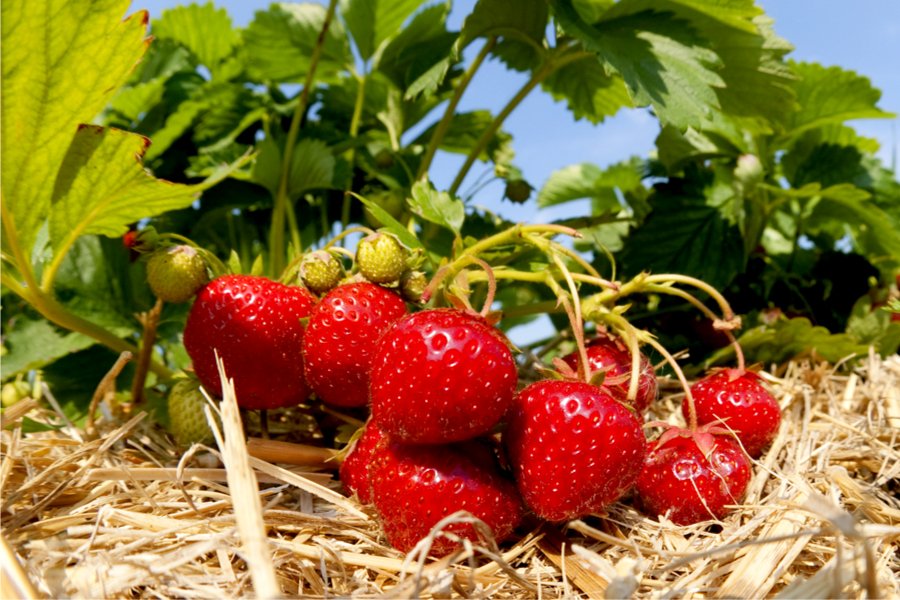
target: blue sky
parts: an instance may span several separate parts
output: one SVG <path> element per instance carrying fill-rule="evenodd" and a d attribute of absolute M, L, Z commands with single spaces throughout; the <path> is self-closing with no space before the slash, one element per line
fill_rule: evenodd
<path fill-rule="evenodd" d="M 852 5 L 844 0 L 818 0 L 811 2 L 762 0 L 758 2 L 775 21 L 775 31 L 795 45 L 792 58 L 852 69 L 870 78 L 883 92 L 881 108 L 900 114 L 900 70 L 895 62 L 900 55 L 900 0 L 868 0 Z M 554 102 L 545 94 L 535 92 L 506 120 L 505 129 L 513 134 L 516 161 L 533 185 L 539 187 L 551 172 L 570 164 L 585 162 L 607 165 L 636 154 L 645 155 L 651 150 L 658 131 L 657 121 L 644 109 L 626 110 L 596 126 L 586 121 L 575 122 L 563 104 Z M 498 61 L 485 64 L 461 102 L 460 111 L 482 108 L 499 110 L 525 80 L 522 75 L 506 71 Z M 544 221 L 582 210 L 579 206 L 560 207 L 539 213 L 532 207 L 524 208 L 501 202 L 503 183 L 496 182 L 480 192 L 475 200 L 515 220 Z M 881 141 L 881 158 L 891 165 L 899 143 L 896 120 L 857 121 L 854 126 L 863 134 Z M 255 11 L 267 8 L 270 2 L 261 0 L 215 0 L 215 4 L 226 7 L 236 25 L 244 25 L 252 19 Z M 448 187 L 463 160 L 456 155 L 438 155 L 432 170 L 432 177 L 439 189 Z M 136 0 L 131 9 L 147 8 L 153 18 L 169 7 L 188 3 L 175 0 Z M 462 0 L 454 3 L 450 25 L 457 29 L 475 1 Z M 471 182 L 483 170 L 475 166 L 466 182 Z"/>

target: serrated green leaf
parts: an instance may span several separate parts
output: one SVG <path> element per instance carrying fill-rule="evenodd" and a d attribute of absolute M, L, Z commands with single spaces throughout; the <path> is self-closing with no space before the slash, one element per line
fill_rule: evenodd
<path fill-rule="evenodd" d="M 415 84 L 415 93 L 434 92 L 449 67 L 448 58 L 458 35 L 447 31 L 445 22 L 450 8 L 445 4 L 437 4 L 420 11 L 400 33 L 384 47 L 377 63 L 377 69 L 389 79 L 411 99 L 416 96 L 406 92 Z"/>
<path fill-rule="evenodd" d="M 584 118 L 595 124 L 601 122 L 607 117 L 615 115 L 621 108 L 632 106 L 627 87 L 620 76 L 608 74 L 596 58 L 590 56 L 566 65 L 556 71 L 542 82 L 542 87 L 557 101 L 565 100 L 569 109 L 577 120 Z"/>
<path fill-rule="evenodd" d="M 332 188 L 336 162 L 331 151 L 323 141 L 307 138 L 298 142 L 293 152 L 291 173 L 288 183 L 288 197 L 292 200 L 298 200 L 305 192 L 315 189 Z M 283 159 L 280 146 L 273 139 L 267 138 L 257 145 L 259 152 L 253 171 L 253 180 L 267 188 L 274 197 L 278 194 Z"/>
<path fill-rule="evenodd" d="M 748 362 L 757 362 L 767 365 L 775 363 L 782 363 L 802 353 L 813 351 L 820 357 L 833 363 L 843 360 L 851 356 L 865 356 L 868 351 L 868 346 L 855 341 L 853 337 L 845 333 L 834 334 L 824 327 L 814 326 L 806 317 L 780 320 L 773 325 L 766 325 L 747 330 L 738 338 Z M 733 349 L 728 347 L 718 351 L 707 361 L 707 365 L 719 364 L 731 360 Z"/>
<path fill-rule="evenodd" d="M 341 10 L 348 29 L 353 38 L 362 59 L 366 61 L 373 56 L 385 41 L 395 36 L 399 31 L 403 23 L 423 4 L 425 0 L 343 0 Z"/>
<path fill-rule="evenodd" d="M 866 255 L 874 258 L 881 262 L 887 262 L 894 265 L 900 264 L 900 231 L 899 224 L 873 202 L 867 201 L 869 194 L 863 190 L 849 186 L 833 186 L 822 191 L 822 196 L 816 204 L 806 224 L 808 231 L 814 232 L 819 227 L 828 227 L 836 223 L 842 223 L 854 240 L 856 247 Z M 835 193 L 835 188 L 842 188 L 842 193 Z"/>
<path fill-rule="evenodd" d="M 62 164 L 54 188 L 49 230 L 51 245 L 56 253 L 65 252 L 81 235 L 94 234 L 117 237 L 125 233 L 130 223 L 171 210 L 187 207 L 195 200 L 201 191 L 213 185 L 227 174 L 223 172 L 199 185 L 182 185 L 155 179 L 142 167 L 141 160 L 149 141 L 142 136 L 118 130 L 86 125 L 80 128 Z"/>
<path fill-rule="evenodd" d="M 448 192 L 439 192 L 428 182 L 420 181 L 413 185 L 410 197 L 407 201 L 411 211 L 421 217 L 433 223 L 449 229 L 458 235 L 465 219 L 465 207 L 462 200 L 452 198 Z"/>
<path fill-rule="evenodd" d="M 198 59 L 200 63 L 208 67 L 215 77 L 219 64 L 229 56 L 240 42 L 240 33 L 233 28 L 231 20 L 226 9 L 216 7 L 210 2 L 202 5 L 193 4 L 171 8 L 164 11 L 159 19 L 154 20 L 152 24 L 152 32 L 155 37 L 162 39 L 170 39 L 178 42 L 190 50 Z"/>
<path fill-rule="evenodd" d="M 311 57 L 326 16 L 326 9 L 319 3 L 273 3 L 267 11 L 258 11 L 253 20 L 243 32 L 243 39 L 246 50 L 249 76 L 261 81 L 301 83 L 309 68 Z M 334 81 L 337 74 L 353 63 L 345 31 L 337 19 L 332 19 L 325 39 L 316 73 L 316 80 L 325 82 Z"/>
<path fill-rule="evenodd" d="M 4 381 L 20 373 L 41 368 L 57 359 L 95 344 L 95 341 L 81 334 L 68 332 L 64 333 L 46 321 L 30 321 L 17 318 L 10 328 L 4 332 L 4 344 L 9 350 L 0 363 L 2 374 L 0 378 Z"/>
<path fill-rule="evenodd" d="M 617 190 L 624 195 L 642 186 L 642 161 L 636 158 L 610 166 L 605 170 L 589 163 L 583 163 L 566 167 L 552 173 L 538 194 L 538 206 L 546 207 L 586 198 L 592 199 L 594 215 L 623 208 L 616 194 Z"/>
<path fill-rule="evenodd" d="M 176 109 L 167 117 L 164 126 L 153 133 L 153 144 L 146 149 L 145 159 L 151 161 L 162 155 L 174 143 L 191 128 L 203 112 L 211 108 L 210 100 L 200 92 L 196 96 L 178 104 Z M 208 89 L 204 85 L 202 89 Z"/>
<path fill-rule="evenodd" d="M 584 21 L 569 0 L 550 0 L 554 15 L 567 33 L 577 38 L 587 49 L 595 52 L 622 76 L 629 89 L 634 103 L 638 105 L 652 105 L 662 122 L 683 126 L 701 123 L 720 104 L 715 90 L 725 85 L 716 71 L 720 66 L 719 58 L 696 33 L 688 21 L 663 13 L 646 10 L 640 0 L 623 0 L 605 12 L 602 19 L 593 25 Z"/>
<path fill-rule="evenodd" d="M 466 18 L 460 33 L 460 48 L 463 48 L 479 37 L 499 36 L 514 39 L 525 40 L 538 48 L 542 45 L 549 16 L 547 4 L 541 0 L 478 0 L 472 11 Z"/>
<path fill-rule="evenodd" d="M 395 235 L 403 245 L 410 249 L 418 249 L 425 250 L 418 238 L 414 235 L 398 221 L 388 212 L 376 203 L 356 194 L 351 194 L 355 197 L 358 198 L 382 225 L 379 231 L 384 231 Z"/>
<path fill-rule="evenodd" d="M 832 123 L 842 123 L 850 119 L 873 118 L 889 118 L 895 115 L 882 110 L 876 106 L 881 96 L 881 91 L 872 86 L 870 80 L 851 71 L 838 67 L 825 67 L 816 63 L 792 62 L 791 65 L 798 78 L 794 86 L 797 96 L 797 101 L 800 108 L 794 113 L 789 123 L 789 135 L 796 135 L 809 129 Z"/>
<path fill-rule="evenodd" d="M 673 272 L 691 275 L 721 289 L 726 285 L 742 270 L 745 263 L 743 241 L 740 231 L 731 219 L 735 200 L 730 184 L 715 183 L 707 174 L 701 178 L 685 179 L 670 179 L 668 183 L 658 185 L 649 199 L 653 210 L 640 227 L 633 231 L 626 243 L 622 257 L 623 264 L 632 273 L 648 270 L 655 272 Z"/>
<path fill-rule="evenodd" d="M 49 213 L 54 180 L 79 124 L 91 121 L 107 103 L 115 90 L 124 84 L 146 49 L 146 13 L 142 11 L 123 21 L 124 4 L 117 0 L 101 0 L 89 2 L 11 0 L 2 2 L 0 43 L 3 89 L 0 107 L 3 117 L 0 135 L 3 202 L 17 232 L 20 244 L 29 252 L 36 235 Z"/>

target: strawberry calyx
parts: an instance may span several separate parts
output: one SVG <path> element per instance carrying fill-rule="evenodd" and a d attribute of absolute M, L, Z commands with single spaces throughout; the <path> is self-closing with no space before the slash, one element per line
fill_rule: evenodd
<path fill-rule="evenodd" d="M 704 456 L 708 458 L 715 448 L 715 437 L 720 436 L 726 436 L 736 439 L 734 432 L 726 427 L 722 427 L 722 421 L 713 422 L 699 426 L 694 429 L 685 428 L 662 421 L 654 421 L 644 424 L 648 428 L 664 428 L 663 432 L 655 441 L 655 447 L 659 448 L 677 438 L 685 438 L 692 439 Z"/>

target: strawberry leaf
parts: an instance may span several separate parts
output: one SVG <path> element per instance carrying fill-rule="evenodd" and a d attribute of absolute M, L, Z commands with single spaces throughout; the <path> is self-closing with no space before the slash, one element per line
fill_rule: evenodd
<path fill-rule="evenodd" d="M 871 118 L 890 118 L 894 115 L 880 109 L 876 105 L 882 93 L 871 84 L 868 78 L 858 75 L 854 72 L 837 67 L 825 67 L 816 63 L 790 63 L 797 76 L 795 88 L 799 110 L 795 112 L 790 122 L 790 134 L 795 135 L 809 129 L 832 123 L 842 123 L 850 119 Z"/>
<path fill-rule="evenodd" d="M 719 103 L 715 89 L 723 87 L 724 83 L 716 71 L 720 65 L 719 58 L 696 33 L 688 21 L 646 9 L 639 0 L 623 0 L 604 13 L 602 19 L 595 24 L 586 23 L 569 0 L 552 0 L 553 13 L 566 32 L 580 40 L 586 49 L 595 52 L 621 75 L 628 87 L 635 105 L 652 105 L 662 122 L 685 126 L 702 122 Z"/>
<path fill-rule="evenodd" d="M 95 341 L 81 334 L 61 331 L 46 321 L 28 321 L 17 319 L 11 322 L 10 329 L 4 333 L 4 345 L 9 351 L 3 355 L 1 380 L 6 380 L 18 374 L 34 369 L 39 369 L 59 358 L 94 345 Z"/>
<path fill-rule="evenodd" d="M 378 70 L 385 75 L 399 88 L 405 92 L 405 99 L 410 100 L 421 94 L 434 92 L 443 80 L 450 66 L 451 49 L 457 38 L 456 34 L 447 31 L 445 24 L 449 9 L 447 4 L 439 4 L 428 7 L 416 14 L 407 26 L 385 46 L 379 58 L 377 66 Z"/>
<path fill-rule="evenodd" d="M 868 345 L 859 342 L 847 333 L 834 334 L 824 327 L 814 326 L 806 317 L 780 320 L 773 325 L 766 325 L 747 330 L 738 339 L 749 362 L 759 362 L 764 364 L 781 363 L 805 351 L 813 351 L 819 356 L 831 362 L 837 362 L 853 355 L 864 356 L 868 351 Z M 709 358 L 706 367 L 731 361 L 733 356 L 733 348 L 729 346 L 718 351 Z"/>
<path fill-rule="evenodd" d="M 646 270 L 654 272 L 673 272 L 695 276 L 720 289 L 729 283 L 743 268 L 745 261 L 742 234 L 730 217 L 733 213 L 735 199 L 732 187 L 724 182 L 714 182 L 708 177 L 702 179 L 670 179 L 668 183 L 658 185 L 649 199 L 653 210 L 643 223 L 628 237 L 621 260 L 631 274 Z"/>
<path fill-rule="evenodd" d="M 452 198 L 448 192 L 438 192 L 430 183 L 420 181 L 413 186 L 410 199 L 407 200 L 412 212 L 431 222 L 449 229 L 458 235 L 465 219 L 465 207 L 461 200 Z"/>
<path fill-rule="evenodd" d="M 292 156 L 291 175 L 288 182 L 288 197 L 295 200 L 301 197 L 304 192 L 316 189 L 332 188 L 336 161 L 328 146 L 320 140 L 306 138 L 298 142 Z M 275 198 L 280 182 L 282 166 L 282 155 L 280 146 L 271 138 L 267 138 L 258 145 L 260 152 L 253 170 L 253 180 L 267 188 Z"/>
<path fill-rule="evenodd" d="M 471 13 L 466 17 L 460 34 L 457 49 L 465 48 L 477 38 L 498 37 L 498 41 L 492 52 L 510 68 L 523 71 L 535 68 L 545 53 L 544 42 L 549 13 L 546 3 L 542 0 L 479 0 Z"/>
<path fill-rule="evenodd" d="M 366 61 L 373 56 L 386 41 L 396 36 L 404 22 L 411 15 L 422 5 L 424 0 L 343 0 L 341 12 L 362 59 Z"/>
<path fill-rule="evenodd" d="M 227 170 L 199 185 L 190 186 L 175 184 L 155 179 L 142 168 L 141 159 L 150 140 L 138 135 L 91 125 L 80 127 L 62 163 L 53 191 L 53 203 L 50 219 L 50 242 L 59 257 L 82 235 L 95 234 L 117 237 L 125 233 L 130 223 L 168 211 L 189 206 L 203 189 L 210 187 L 227 175 Z"/>
<path fill-rule="evenodd" d="M 311 56 L 326 16 L 326 7 L 312 3 L 285 3 L 273 3 L 267 11 L 257 11 L 254 19 L 242 33 L 248 59 L 248 69 L 251 76 L 260 81 L 301 83 L 309 68 Z M 339 20 L 333 18 L 326 36 L 316 74 L 317 82 L 334 82 L 339 72 L 352 63 L 352 56 L 347 39 Z"/>
<path fill-rule="evenodd" d="M 365 198 L 354 194 L 366 207 L 382 225 L 379 231 L 390 233 L 396 236 L 404 246 L 412 250 L 419 249 L 425 250 L 422 243 L 407 229 L 388 212 L 376 203 Z"/>
<path fill-rule="evenodd" d="M 168 39 L 176 41 L 193 53 L 200 63 L 208 67 L 215 74 L 219 64 L 232 54 L 240 41 L 240 33 L 232 27 L 232 22 L 225 8 L 216 8 L 212 3 L 202 5 L 196 4 L 174 7 L 163 12 L 161 18 L 153 20 L 152 27 L 154 37 L 161 39 Z"/>
<path fill-rule="evenodd" d="M 542 84 L 543 89 L 551 94 L 556 101 L 565 100 L 569 109 L 577 120 L 584 118 L 595 124 L 601 122 L 607 117 L 615 115 L 621 108 L 633 106 L 623 79 L 615 74 L 608 74 L 601 63 L 595 57 L 587 57 L 568 64 L 551 74 Z"/>
<path fill-rule="evenodd" d="M 613 165 L 604 170 L 593 164 L 583 163 L 563 168 L 551 174 L 538 195 L 538 206 L 546 207 L 589 197 L 592 201 L 594 214 L 623 208 L 617 196 L 617 192 L 624 194 L 642 186 L 642 162 L 638 159 L 631 160 Z"/>
<path fill-rule="evenodd" d="M 11 220 L 6 226 L 16 228 L 19 242 L 27 253 L 33 246 L 38 231 L 49 214 L 55 179 L 79 124 L 91 121 L 102 109 L 116 90 L 123 85 L 146 49 L 146 12 L 140 12 L 122 21 L 123 3 L 111 0 L 96 2 L 32 2 L 25 0 L 2 2 L 2 68 L 3 90 L 0 106 L 2 113 L 2 188 L 3 202 Z"/>

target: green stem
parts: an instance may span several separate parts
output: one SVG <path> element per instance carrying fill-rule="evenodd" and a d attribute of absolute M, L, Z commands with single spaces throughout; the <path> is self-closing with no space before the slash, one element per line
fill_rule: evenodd
<path fill-rule="evenodd" d="M 280 180 L 273 210 L 270 237 L 271 271 L 277 275 L 283 270 L 285 262 L 285 228 L 286 206 L 289 201 L 288 192 L 288 186 L 291 174 L 294 149 L 296 145 L 302 119 L 307 109 L 310 92 L 321 56 L 326 36 L 335 12 L 337 0 L 330 0 L 325 18 L 310 60 L 310 66 L 306 76 L 301 94 L 291 121 L 284 150 Z"/>
<path fill-rule="evenodd" d="M 485 150 L 506 119 L 513 111 L 530 93 L 536 87 L 545 79 L 555 71 L 565 65 L 585 57 L 586 53 L 576 52 L 569 54 L 564 54 L 556 59 L 549 58 L 533 73 L 531 77 L 510 100 L 498 114 L 473 147 L 453 182 L 448 190 L 451 195 L 455 196 L 469 171 L 478 158 Z"/>
<path fill-rule="evenodd" d="M 357 93 L 350 125 L 349 133 L 351 140 L 355 140 L 359 132 L 364 104 L 367 79 L 367 74 L 365 73 L 357 78 Z M 352 197 L 348 194 L 345 194 L 342 201 L 341 216 L 342 229 L 347 229 L 349 223 Z M 355 164 L 356 150 L 355 143 L 349 152 L 349 162 L 351 166 Z"/>
<path fill-rule="evenodd" d="M 46 319 L 65 329 L 85 335 L 118 352 L 130 352 L 134 355 L 138 355 L 139 351 L 136 346 L 125 341 L 106 329 L 70 312 L 53 298 L 35 289 L 24 287 L 11 278 L 5 277 L 5 272 L 0 278 L 7 287 L 26 301 Z M 155 361 L 150 364 L 150 370 L 162 378 L 169 379 L 175 374 L 161 363 Z"/>
<path fill-rule="evenodd" d="M 497 42 L 497 36 L 491 36 L 483 46 L 474 60 L 463 75 L 456 87 L 454 93 L 447 106 L 441 119 L 438 123 L 421 162 L 416 178 L 418 180 L 425 178 L 435 155 L 448 130 L 457 107 L 462 97 L 473 77 Z"/>
<path fill-rule="evenodd" d="M 6 245 L 11 250 L 14 265 L 23 279 L 27 288 L 37 291 L 39 288 L 30 260 L 23 250 L 18 239 L 18 233 L 12 216 L 5 201 L 0 200 L 0 217 Z"/>

